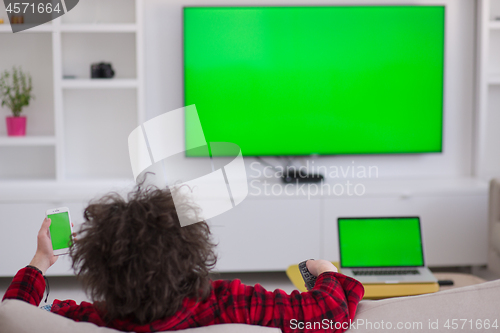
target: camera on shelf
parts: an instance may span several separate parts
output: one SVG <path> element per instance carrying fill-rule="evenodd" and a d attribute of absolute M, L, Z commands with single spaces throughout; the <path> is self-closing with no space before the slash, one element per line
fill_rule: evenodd
<path fill-rule="evenodd" d="M 113 78 L 115 74 L 115 72 L 112 67 L 111 63 L 107 63 L 102 62 L 98 63 L 91 64 L 91 78 Z"/>

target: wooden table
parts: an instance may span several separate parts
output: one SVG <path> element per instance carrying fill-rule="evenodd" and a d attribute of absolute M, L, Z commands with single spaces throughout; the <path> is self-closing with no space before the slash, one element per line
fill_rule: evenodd
<path fill-rule="evenodd" d="M 487 281 L 479 277 L 470 274 L 458 273 L 448 273 L 445 272 L 441 273 L 434 273 L 434 276 L 439 280 L 453 280 L 455 285 L 449 286 L 441 286 L 439 291 L 446 290 L 478 284 L 483 283 Z"/>
<path fill-rule="evenodd" d="M 394 297 L 417 295 L 436 292 L 440 290 L 438 283 L 419 283 L 417 284 L 370 284 L 364 285 L 365 291 L 363 299 L 378 299 Z M 297 289 L 304 292 L 307 291 L 305 286 L 297 264 L 289 266 L 286 272 L 288 277 Z M 332 262 L 338 269 L 339 266 L 338 262 Z M 450 277 L 445 279 L 454 279 Z M 439 276 L 438 279 L 442 279 Z"/>

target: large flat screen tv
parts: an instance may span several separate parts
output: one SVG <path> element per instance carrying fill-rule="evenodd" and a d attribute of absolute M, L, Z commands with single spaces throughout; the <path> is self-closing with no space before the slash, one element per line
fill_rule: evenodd
<path fill-rule="evenodd" d="M 244 156 L 428 153 L 442 152 L 445 6 L 344 6 L 324 7 L 184 7 L 184 81 L 185 105 L 196 105 L 207 142 L 232 142 L 239 145 Z M 186 143 L 195 135 L 188 116 L 185 120 Z M 187 156 L 201 156 L 195 152 L 188 152 Z"/>

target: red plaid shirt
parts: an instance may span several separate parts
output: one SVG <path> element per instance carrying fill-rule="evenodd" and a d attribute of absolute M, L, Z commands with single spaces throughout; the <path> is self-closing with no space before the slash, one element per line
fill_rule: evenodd
<path fill-rule="evenodd" d="M 308 292 L 293 291 L 290 295 L 279 289 L 273 292 L 265 290 L 259 283 L 254 286 L 246 286 L 239 280 L 228 281 L 224 280 L 213 281 L 210 297 L 204 303 L 186 298 L 182 306 L 175 315 L 146 325 L 138 325 L 127 319 L 115 320 L 107 324 L 92 303 L 84 302 L 78 305 L 74 300 L 55 300 L 50 311 L 77 321 L 91 322 L 99 326 L 105 326 L 124 331 L 147 332 L 174 330 L 225 323 L 242 323 L 280 328 L 284 332 L 308 332 L 327 331 L 342 332 L 353 318 L 358 304 L 364 293 L 362 285 L 357 281 L 339 273 L 325 272 L 318 277 L 314 289 Z M 40 304 L 45 288 L 45 281 L 41 273 L 30 267 L 22 269 L 16 274 L 3 299 L 20 299 L 36 306 Z M 340 323 L 346 323 L 342 329 Z"/>

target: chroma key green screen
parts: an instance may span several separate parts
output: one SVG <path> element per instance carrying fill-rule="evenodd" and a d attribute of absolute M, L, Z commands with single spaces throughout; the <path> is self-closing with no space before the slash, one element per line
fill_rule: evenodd
<path fill-rule="evenodd" d="M 339 248 L 342 267 L 381 267 L 424 266 L 423 250 L 419 217 L 402 217 L 400 218 L 338 218 L 339 244 Z"/>
<path fill-rule="evenodd" d="M 71 244 L 71 230 L 68 212 L 58 213 L 46 216 L 51 219 L 50 232 L 52 245 L 54 250 L 64 249 L 69 247 Z"/>
<path fill-rule="evenodd" d="M 185 105 L 196 105 L 207 142 L 232 142 L 238 144 L 245 156 L 333 154 L 429 153 L 442 151 L 445 6 L 336 6 L 329 7 L 184 7 L 184 71 Z M 186 121 L 186 142 L 196 135 L 187 116 Z M 200 156 L 192 152 L 187 152 L 187 156 Z"/>

